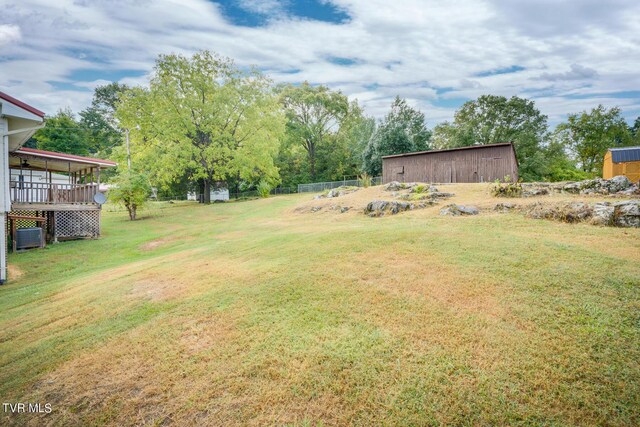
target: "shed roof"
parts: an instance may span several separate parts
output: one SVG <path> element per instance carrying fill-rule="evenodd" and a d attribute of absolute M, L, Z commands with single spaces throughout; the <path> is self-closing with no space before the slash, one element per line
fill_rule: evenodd
<path fill-rule="evenodd" d="M 423 151 L 406 153 L 392 155 L 382 156 L 382 158 L 389 158 L 409 156 L 426 154 L 446 152 L 459 151 L 464 150 L 479 149 L 491 147 L 504 146 L 513 146 L 512 142 L 504 142 L 502 143 L 489 144 L 481 145 L 477 145 L 447 149 Z"/>
<path fill-rule="evenodd" d="M 640 161 L 640 146 L 633 147 L 611 148 L 609 150 L 612 155 L 612 160 L 614 163 L 629 162 L 636 161 Z"/>

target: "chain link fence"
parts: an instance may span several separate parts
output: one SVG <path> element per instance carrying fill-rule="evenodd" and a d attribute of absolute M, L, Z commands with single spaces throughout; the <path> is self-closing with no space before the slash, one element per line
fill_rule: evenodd
<path fill-rule="evenodd" d="M 298 184 L 297 193 L 311 192 L 319 192 L 324 191 L 343 186 L 354 186 L 358 187 L 362 186 L 360 181 L 356 179 L 352 180 L 344 180 L 340 181 L 324 182 L 304 184 Z M 370 185 L 380 185 L 382 182 L 382 177 L 373 177 Z"/>

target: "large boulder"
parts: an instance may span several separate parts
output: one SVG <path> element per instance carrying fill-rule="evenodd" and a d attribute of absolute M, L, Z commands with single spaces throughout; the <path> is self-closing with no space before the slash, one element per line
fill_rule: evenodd
<path fill-rule="evenodd" d="M 411 203 L 399 201 L 394 201 L 374 200 L 369 203 L 365 208 L 364 213 L 371 217 L 378 217 L 386 215 L 384 214 L 389 214 L 393 215 L 405 211 L 410 210 L 415 208 L 415 205 Z"/>
<path fill-rule="evenodd" d="M 632 182 L 625 176 L 616 176 L 607 181 L 607 188 L 610 193 L 614 193 L 625 190 L 632 186 Z"/>
<path fill-rule="evenodd" d="M 401 183 L 397 181 L 392 181 L 384 186 L 383 189 L 386 191 L 399 191 L 407 188 L 407 184 Z"/>
<path fill-rule="evenodd" d="M 478 208 L 471 206 L 467 206 L 452 204 L 450 204 L 440 210 L 440 215 L 458 216 L 463 215 L 477 215 L 479 212 Z"/>
<path fill-rule="evenodd" d="M 640 200 L 629 200 L 631 201 L 618 202 L 613 205 L 614 210 L 613 217 L 613 224 L 620 227 L 640 227 Z"/>
<path fill-rule="evenodd" d="M 595 203 L 593 207 L 592 218 L 591 223 L 598 225 L 612 225 L 614 218 L 614 207 L 608 202 L 603 202 L 599 203 Z"/>

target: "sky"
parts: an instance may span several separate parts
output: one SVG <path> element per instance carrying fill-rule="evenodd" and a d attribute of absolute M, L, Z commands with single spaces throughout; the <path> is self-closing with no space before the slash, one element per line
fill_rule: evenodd
<path fill-rule="evenodd" d="M 383 118 L 396 94 L 424 112 L 430 127 L 449 119 L 464 102 L 485 94 L 526 97 L 532 99 L 553 125 L 565 120 L 567 114 L 588 110 L 600 104 L 620 107 L 629 123 L 640 115 L 640 1 L 636 0 L 312 0 L 30 0 L 14 1 L 0 0 L 0 90 L 51 114 L 68 106 L 76 113 L 90 104 L 94 87 L 113 81 L 134 85 L 146 85 L 158 54 L 175 53 L 189 55 L 204 48 L 234 59 L 239 67 L 256 66 L 276 82 L 322 84 L 358 99 L 368 115 Z"/>

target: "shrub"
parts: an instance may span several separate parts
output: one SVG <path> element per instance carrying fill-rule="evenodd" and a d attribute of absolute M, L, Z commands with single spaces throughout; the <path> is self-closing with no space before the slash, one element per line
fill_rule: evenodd
<path fill-rule="evenodd" d="M 496 197 L 522 197 L 522 186 L 520 181 L 513 182 L 510 176 L 506 175 L 502 181 L 498 179 L 491 188 L 491 194 Z"/>
<path fill-rule="evenodd" d="M 358 181 L 359 185 L 365 188 L 368 188 L 372 183 L 372 177 L 366 172 L 365 172 L 358 177 Z"/>
<path fill-rule="evenodd" d="M 146 176 L 142 174 L 129 171 L 124 171 L 119 173 L 114 182 L 114 186 L 109 193 L 109 198 L 115 202 L 124 205 L 129 214 L 130 220 L 136 220 L 137 210 L 143 207 L 147 200 L 151 190 L 150 185 Z"/>
<path fill-rule="evenodd" d="M 262 180 L 258 183 L 257 188 L 258 195 L 262 198 L 268 198 L 272 189 L 271 185 L 267 182 L 263 180 Z"/>

